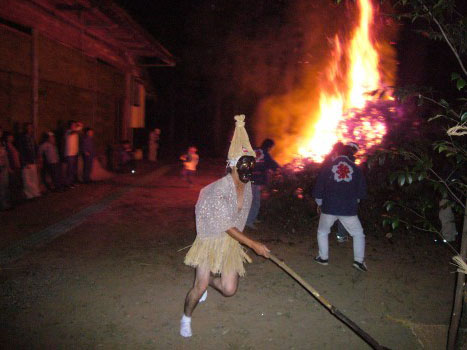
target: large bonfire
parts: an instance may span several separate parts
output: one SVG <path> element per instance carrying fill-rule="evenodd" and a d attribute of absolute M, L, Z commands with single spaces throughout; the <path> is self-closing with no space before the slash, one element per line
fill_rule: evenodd
<path fill-rule="evenodd" d="M 314 83 L 318 85 L 317 96 L 310 96 L 315 99 L 312 107 L 301 119 L 300 131 L 293 135 L 284 136 L 270 128 L 258 136 L 272 136 L 279 140 L 278 156 L 281 161 L 285 162 L 297 157 L 310 159 L 315 162 L 321 162 L 337 141 L 347 142 L 352 141 L 358 142 L 361 148 L 359 155 L 361 159 L 373 148 L 381 143 L 387 131 L 384 112 L 394 112 L 388 87 L 392 85 L 392 74 L 383 74 L 382 54 L 388 54 L 393 58 L 392 47 L 388 50 L 389 42 L 377 41 L 374 20 L 377 9 L 371 0 L 359 0 L 354 3 L 357 7 L 355 25 L 350 33 L 335 33 L 329 41 L 331 49 L 320 76 Z M 277 111 L 281 102 L 291 99 L 276 97 L 273 101 L 262 105 L 263 113 L 269 116 L 261 120 L 261 124 L 277 123 Z M 281 118 L 287 118 L 287 113 L 282 113 Z M 393 60 L 391 69 L 394 70 L 395 64 Z M 291 106 L 283 106 L 284 110 Z"/>

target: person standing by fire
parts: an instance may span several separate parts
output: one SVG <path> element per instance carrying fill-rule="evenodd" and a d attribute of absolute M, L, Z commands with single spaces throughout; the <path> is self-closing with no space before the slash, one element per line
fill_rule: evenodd
<path fill-rule="evenodd" d="M 358 151 L 359 150 L 359 146 L 354 142 L 349 142 L 349 143 L 342 147 L 346 148 L 345 149 L 345 153 L 350 160 L 355 163 L 356 158 L 355 155 Z M 343 243 L 347 241 L 348 239 L 349 234 L 348 233 L 342 224 L 338 219 L 337 222 L 337 231 L 336 235 L 338 243 Z"/>
<path fill-rule="evenodd" d="M 362 226 L 357 215 L 359 200 L 366 198 L 366 182 L 363 174 L 359 168 L 348 158 L 346 147 L 337 147 L 336 152 L 338 156 L 331 161 L 324 165 L 318 176 L 317 180 L 312 192 L 312 195 L 318 206 L 318 211 L 320 218 L 318 226 L 317 235 L 319 250 L 319 255 L 315 257 L 314 261 L 322 265 L 328 265 L 328 256 L 329 248 L 328 237 L 331 227 L 338 219 L 353 238 L 353 243 L 354 259 L 353 266 L 360 271 L 367 272 L 367 267 L 364 261 L 365 249 L 365 238 Z"/>
<path fill-rule="evenodd" d="M 264 187 L 267 185 L 269 173 L 280 168 L 279 164 L 275 161 L 269 153 L 274 146 L 274 141 L 268 138 L 263 141 L 261 146 L 259 149 L 255 149 L 256 157 L 256 163 L 253 171 L 252 184 L 252 189 L 253 197 L 250 212 L 247 219 L 246 226 L 251 229 L 255 229 L 257 228 L 255 224 L 260 210 L 261 198 L 261 193 Z"/>
<path fill-rule="evenodd" d="M 185 258 L 185 264 L 196 268 L 194 285 L 189 291 L 185 300 L 183 317 L 180 322 L 180 334 L 184 337 L 192 336 L 191 323 L 191 316 L 198 303 L 206 300 L 208 286 L 213 287 L 225 296 L 232 296 L 236 293 L 239 276 L 243 276 L 245 272 L 243 263 L 250 260 L 240 244 L 244 244 L 254 250 L 257 254 L 268 258 L 270 250 L 263 244 L 253 240 L 242 233 L 250 209 L 252 197 L 250 180 L 255 162 L 255 154 L 251 146 L 245 128 L 244 115 L 235 116 L 236 126 L 228 154 L 228 160 L 227 175 L 203 188 L 200 193 L 195 209 L 197 236 Z"/>

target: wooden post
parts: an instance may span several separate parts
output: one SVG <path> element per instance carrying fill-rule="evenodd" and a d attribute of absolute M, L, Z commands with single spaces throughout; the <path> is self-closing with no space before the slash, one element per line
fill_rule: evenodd
<path fill-rule="evenodd" d="M 31 91 L 32 95 L 31 97 L 32 105 L 32 121 L 34 133 L 34 137 L 37 141 L 38 131 L 38 126 L 39 122 L 38 117 L 38 98 L 39 76 L 38 49 L 38 34 L 37 30 L 33 28 L 32 30 L 31 51 L 31 83 L 32 87 Z"/>
<path fill-rule="evenodd" d="M 457 275 L 457 281 L 452 313 L 451 316 L 451 323 L 449 328 L 448 335 L 447 350 L 454 350 L 455 348 L 456 340 L 459 327 L 460 319 L 462 312 L 462 306 L 464 293 L 465 283 L 465 274 L 458 272 Z M 466 200 L 464 212 L 463 228 L 461 240 L 461 245 L 460 256 L 465 262 L 467 254 L 467 198 Z M 467 312 L 465 309 L 464 312 Z"/>
<path fill-rule="evenodd" d="M 462 305 L 463 311 L 461 317 L 457 334 L 456 348 L 459 349 L 466 349 L 467 347 L 467 290 L 464 286 L 463 297 L 463 307 Z"/>
<path fill-rule="evenodd" d="M 125 93 L 124 97 L 122 115 L 123 115 L 121 129 L 121 133 L 120 137 L 124 139 L 129 139 L 130 135 L 129 130 L 131 116 L 132 90 L 132 76 L 131 72 L 125 72 Z"/>
<path fill-rule="evenodd" d="M 176 109 L 173 102 L 171 102 L 170 107 L 171 105 L 170 111 L 169 122 L 168 141 L 167 141 L 169 145 L 175 145 L 177 144 L 176 136 L 177 138 L 176 129 L 176 118 L 175 111 Z M 166 147 L 165 149 L 165 153 L 167 154 L 169 150 L 167 149 L 170 149 L 171 154 L 169 155 L 173 156 L 177 156 L 176 152 L 180 150 L 175 147 Z M 175 95 L 176 92 L 172 84 L 170 88 L 172 90 L 171 92 Z M 164 132 L 163 129 L 162 132 Z"/>

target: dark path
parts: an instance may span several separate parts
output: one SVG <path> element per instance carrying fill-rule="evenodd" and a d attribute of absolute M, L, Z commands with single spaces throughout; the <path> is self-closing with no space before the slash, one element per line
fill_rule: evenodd
<path fill-rule="evenodd" d="M 18 259 L 28 252 L 53 240 L 85 222 L 91 215 L 95 215 L 107 208 L 113 202 L 134 189 L 134 185 L 130 184 L 119 184 L 120 186 L 115 185 L 113 190 L 103 198 L 93 198 L 96 202 L 65 218 L 63 220 L 54 223 L 38 232 L 32 233 L 22 239 L 17 240 L 2 250 L 0 252 L 0 267 Z M 141 178 L 132 179 L 134 183 L 143 185 L 159 178 L 169 171 L 170 166 L 164 166 L 151 173 L 147 174 Z M 92 196 L 94 188 L 89 188 L 82 191 L 85 196 Z M 36 207 L 39 205 L 44 206 L 44 203 L 40 203 L 40 198 L 32 211 L 37 211 Z M 34 216 L 32 212 L 28 218 Z"/>

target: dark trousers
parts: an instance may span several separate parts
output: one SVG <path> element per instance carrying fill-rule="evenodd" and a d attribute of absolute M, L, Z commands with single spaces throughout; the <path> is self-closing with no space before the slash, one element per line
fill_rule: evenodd
<path fill-rule="evenodd" d="M 66 176 L 65 185 L 69 186 L 73 184 L 77 181 L 78 160 L 78 156 L 67 156 L 66 159 L 67 169 Z"/>
<path fill-rule="evenodd" d="M 184 168 L 182 171 L 182 176 L 189 184 L 193 184 L 192 176 L 193 178 L 196 174 L 196 171 L 192 170 L 189 170 Z"/>
<path fill-rule="evenodd" d="M 46 185 L 49 190 L 61 190 L 63 186 L 61 167 L 61 163 L 55 163 L 53 164 L 49 163 L 45 163 L 41 172 L 42 181 Z M 51 181 L 50 185 L 47 181 L 47 175 L 49 175 Z"/>
<path fill-rule="evenodd" d="M 61 163 L 56 163 L 52 164 L 47 164 L 46 167 L 47 171 L 49 174 L 53 185 L 55 190 L 61 190 L 63 186 L 62 179 L 61 167 Z"/>
<path fill-rule="evenodd" d="M 10 193 L 11 198 L 13 202 L 18 202 L 23 196 L 23 192 L 22 173 L 20 168 L 13 170 L 13 174 L 12 172 L 9 177 Z"/>
<path fill-rule="evenodd" d="M 83 155 L 83 181 L 86 182 L 90 182 L 91 180 L 90 176 L 92 171 L 93 163 L 93 159 L 94 157 L 90 155 Z"/>
<path fill-rule="evenodd" d="M 5 166 L 4 168 L 0 168 L 0 210 L 4 210 L 10 208 L 10 201 L 9 180 L 9 174 L 8 170 Z"/>

